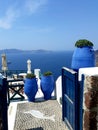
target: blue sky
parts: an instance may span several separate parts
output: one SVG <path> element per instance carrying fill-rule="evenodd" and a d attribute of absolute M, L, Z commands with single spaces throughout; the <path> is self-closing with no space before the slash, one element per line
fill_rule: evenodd
<path fill-rule="evenodd" d="M 75 48 L 74 45 L 77 40 L 82 39 L 87 39 L 94 43 L 94 49 L 98 49 L 98 0 L 5 0 L 0 0 L 0 49 L 8 49 L 13 48 L 25 50 L 47 49 L 48 50 L 72 50 Z"/>

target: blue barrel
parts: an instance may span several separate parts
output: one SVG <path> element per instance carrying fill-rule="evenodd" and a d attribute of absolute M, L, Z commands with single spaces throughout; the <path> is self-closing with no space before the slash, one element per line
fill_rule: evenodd
<path fill-rule="evenodd" d="M 28 101 L 32 101 L 30 102 L 35 101 L 35 96 L 38 90 L 38 87 L 36 78 L 31 78 L 33 79 L 26 78 L 24 86 L 24 91 L 27 97 L 28 97 Z"/>
<path fill-rule="evenodd" d="M 78 47 L 75 49 L 72 57 L 72 61 L 71 68 L 77 71 L 80 69 L 78 68 L 91 67 L 95 67 L 95 53 L 92 47 L 86 46 L 81 48 Z"/>
<path fill-rule="evenodd" d="M 48 75 L 50 76 L 42 76 L 41 79 L 41 89 L 44 95 L 44 99 L 47 100 L 49 100 L 51 97 L 51 95 L 54 89 L 54 80 L 53 75 Z"/>

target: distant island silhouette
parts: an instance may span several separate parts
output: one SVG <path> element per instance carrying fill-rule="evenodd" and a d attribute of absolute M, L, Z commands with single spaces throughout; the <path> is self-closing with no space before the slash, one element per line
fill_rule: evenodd
<path fill-rule="evenodd" d="M 3 53 L 22 53 L 26 52 L 31 53 L 39 53 L 52 52 L 51 50 L 37 49 L 39 50 L 27 50 L 15 49 L 4 49 L 0 50 L 1 55 Z"/>

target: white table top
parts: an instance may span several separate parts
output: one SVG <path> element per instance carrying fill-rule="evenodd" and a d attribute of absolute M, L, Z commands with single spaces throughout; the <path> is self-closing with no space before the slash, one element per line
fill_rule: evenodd
<path fill-rule="evenodd" d="M 82 74 L 91 76 L 94 75 L 98 75 L 98 67 L 89 67 L 87 68 L 80 68 L 79 71 L 79 81 L 81 81 L 82 75 Z"/>

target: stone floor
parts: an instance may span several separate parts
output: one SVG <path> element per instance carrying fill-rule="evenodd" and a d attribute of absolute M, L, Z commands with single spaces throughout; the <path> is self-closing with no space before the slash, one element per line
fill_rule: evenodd
<path fill-rule="evenodd" d="M 57 101 L 58 100 L 47 100 L 49 101 L 35 102 L 30 102 L 22 103 L 18 103 L 17 108 L 15 121 L 14 130 L 67 130 L 67 129 L 64 122 L 62 120 L 62 109 Z"/>

